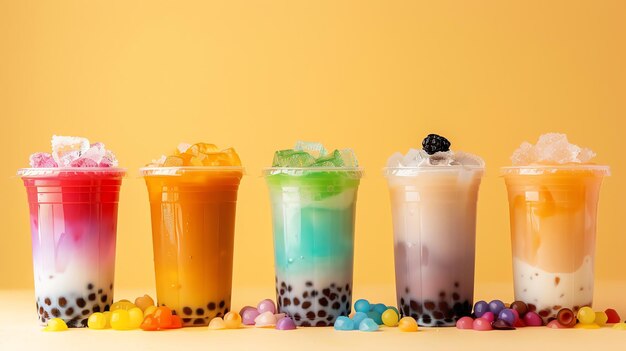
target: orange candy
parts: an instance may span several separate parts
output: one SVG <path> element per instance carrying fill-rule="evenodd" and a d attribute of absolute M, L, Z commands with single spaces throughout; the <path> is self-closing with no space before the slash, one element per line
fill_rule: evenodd
<path fill-rule="evenodd" d="M 159 329 L 159 324 L 157 320 L 152 315 L 148 315 L 144 320 L 140 326 L 141 329 L 145 331 L 155 331 Z"/>
<path fill-rule="evenodd" d="M 171 310 L 167 307 L 161 306 L 163 307 L 158 307 L 156 311 L 153 313 L 153 317 L 158 321 L 159 328 L 165 328 L 169 327 L 172 323 L 172 315 Z"/>
<path fill-rule="evenodd" d="M 166 328 L 168 329 L 177 329 L 182 328 L 182 321 L 180 317 L 176 315 L 172 315 L 171 321 L 172 321 L 169 327 Z"/>

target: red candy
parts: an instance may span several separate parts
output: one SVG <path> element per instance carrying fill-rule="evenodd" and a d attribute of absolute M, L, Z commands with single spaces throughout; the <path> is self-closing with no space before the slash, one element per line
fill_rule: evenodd
<path fill-rule="evenodd" d="M 494 321 L 495 319 L 495 315 L 491 312 L 486 312 L 480 317 L 482 318 L 490 322 L 490 323 Z"/>
<path fill-rule="evenodd" d="M 513 326 L 517 328 L 522 327 L 526 327 L 526 324 L 522 319 L 518 318 L 515 321 L 515 322 Z"/>
<path fill-rule="evenodd" d="M 491 322 L 488 320 L 481 317 L 482 318 L 478 318 L 473 321 L 473 329 L 479 331 L 485 331 L 492 330 Z"/>
<path fill-rule="evenodd" d="M 461 318 L 457 321 L 456 326 L 459 329 L 473 329 L 473 322 L 474 322 L 472 318 L 467 316 Z"/>
<path fill-rule="evenodd" d="M 541 317 L 535 312 L 531 312 L 529 311 L 524 315 L 523 320 L 526 326 L 531 326 L 529 327 L 538 326 L 543 326 L 543 321 Z"/>
<path fill-rule="evenodd" d="M 619 315 L 616 310 L 612 309 L 606 309 L 605 312 L 608 318 L 606 323 L 617 323 L 621 322 L 621 319 Z"/>

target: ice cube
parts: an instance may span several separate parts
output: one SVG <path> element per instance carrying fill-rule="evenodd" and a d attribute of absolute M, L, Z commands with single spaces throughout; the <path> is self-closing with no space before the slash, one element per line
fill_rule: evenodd
<path fill-rule="evenodd" d="M 184 163 L 182 158 L 178 156 L 169 156 L 164 160 L 163 165 L 163 167 L 179 167 L 183 166 Z"/>
<path fill-rule="evenodd" d="M 533 145 L 527 142 L 523 142 L 518 149 L 515 150 L 511 157 L 512 164 L 515 166 L 522 165 L 528 165 L 536 162 L 537 158 Z"/>
<path fill-rule="evenodd" d="M 387 161 L 387 167 L 402 167 L 403 165 L 403 160 L 404 156 L 401 152 L 396 152 L 390 156 Z"/>
<path fill-rule="evenodd" d="M 102 159 L 99 164 L 99 167 L 116 167 L 118 166 L 118 162 L 115 156 L 110 150 L 106 150 L 104 157 Z"/>
<path fill-rule="evenodd" d="M 81 154 L 80 158 L 87 158 L 92 160 L 97 164 L 99 164 L 105 155 L 106 151 L 103 144 L 99 143 L 98 143 L 88 149 L 88 150 Z"/>
<path fill-rule="evenodd" d="M 569 142 L 565 134 L 557 133 L 548 133 L 540 136 L 537 142 L 534 146 L 529 143 L 525 142 L 516 150 L 511 157 L 513 165 L 548 164 L 587 163 L 596 155 L 590 149 L 582 148 Z"/>
<path fill-rule="evenodd" d="M 349 167 L 354 168 L 358 167 L 358 161 L 354 152 L 352 149 L 343 149 L 339 151 L 341 160 L 342 160 L 343 167 Z"/>
<path fill-rule="evenodd" d="M 597 154 L 590 149 L 588 148 L 582 148 L 578 156 L 578 160 L 582 163 L 589 163 L 596 155 Z"/>
<path fill-rule="evenodd" d="M 229 148 L 221 151 L 228 156 L 230 166 L 241 166 L 241 161 L 238 155 L 234 149 L 235 148 Z"/>
<path fill-rule="evenodd" d="M 183 142 L 181 142 L 177 147 L 177 151 L 180 153 L 185 153 L 191 146 L 191 144 Z"/>
<path fill-rule="evenodd" d="M 323 145 L 319 142 L 315 142 L 297 141 L 297 142 L 294 148 L 295 151 L 303 151 L 308 153 L 316 159 L 320 157 L 325 156 L 327 152 Z"/>
<path fill-rule="evenodd" d="M 466 166 L 477 166 L 484 167 L 485 163 L 483 159 L 476 155 L 468 153 L 458 151 L 454 153 L 454 159 L 458 164 Z"/>
<path fill-rule="evenodd" d="M 68 165 L 71 167 L 98 167 L 98 163 L 93 160 L 93 159 L 82 157 L 79 158 L 74 160 Z"/>
<path fill-rule="evenodd" d="M 402 165 L 406 167 L 417 167 L 424 159 L 429 157 L 423 155 L 422 152 L 423 150 L 414 149 L 410 149 L 407 153 L 403 158 L 402 161 Z"/>
<path fill-rule="evenodd" d="M 315 158 L 307 152 L 303 151 L 297 151 L 290 149 L 286 150 L 280 150 L 275 152 L 274 158 L 272 164 L 273 167 L 309 167 L 315 163 Z"/>
<path fill-rule="evenodd" d="M 231 155 L 224 152 L 214 152 L 206 154 L 206 156 L 202 161 L 203 165 L 206 166 L 230 166 L 232 161 L 231 159 Z"/>
<path fill-rule="evenodd" d="M 343 160 L 342 160 L 340 152 L 338 150 L 334 150 L 332 153 L 318 158 L 316 159 L 314 165 L 313 163 L 313 167 L 342 167 L 343 165 Z"/>
<path fill-rule="evenodd" d="M 53 135 L 51 143 L 52 145 L 52 156 L 59 166 L 66 166 L 74 160 L 78 158 L 83 153 L 87 151 L 91 146 L 88 139 L 80 137 L 62 136 Z M 60 160 L 65 157 L 64 161 Z M 78 157 L 74 157 L 77 153 Z M 68 157 L 67 154 L 71 154 Z M 68 158 L 70 162 L 67 162 Z"/>
<path fill-rule="evenodd" d="M 58 167 L 58 165 L 50 153 L 35 153 L 30 156 L 29 161 L 31 167 L 36 168 L 53 168 Z"/>

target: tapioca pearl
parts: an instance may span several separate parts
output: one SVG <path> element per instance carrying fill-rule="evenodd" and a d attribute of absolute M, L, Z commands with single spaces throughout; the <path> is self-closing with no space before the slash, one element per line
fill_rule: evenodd
<path fill-rule="evenodd" d="M 113 288 L 113 283 L 110 283 L 109 288 L 111 291 Z"/>
<path fill-rule="evenodd" d="M 200 308 L 197 308 L 196 311 L 196 315 L 200 316 L 204 315 L 204 309 Z"/>
<path fill-rule="evenodd" d="M 225 302 L 226 301 L 222 300 L 219 302 L 219 308 L 224 308 L 225 304 Z"/>
<path fill-rule="evenodd" d="M 91 283 L 90 282 L 87 286 L 88 291 L 89 290 L 92 290 L 94 287 L 95 286 Z"/>
<path fill-rule="evenodd" d="M 285 282 L 283 280 L 280 285 L 282 286 L 280 287 L 286 288 L 287 286 Z"/>
<path fill-rule="evenodd" d="M 330 297 L 330 289 L 328 288 L 324 288 L 322 291 L 322 293 L 323 295 L 328 297 L 329 295 Z"/>
<path fill-rule="evenodd" d="M 191 323 L 193 319 L 191 318 L 182 318 L 182 322 L 186 324 Z"/>
<path fill-rule="evenodd" d="M 44 312 L 44 308 L 40 306 L 38 312 L 39 310 L 39 314 L 42 315 Z"/>
<path fill-rule="evenodd" d="M 425 314 L 424 314 L 421 319 L 424 324 L 428 324 L 432 322 L 432 320 L 430 316 L 431 315 Z"/>
<path fill-rule="evenodd" d="M 319 299 L 318 302 L 321 306 L 328 306 L 328 300 L 324 297 L 323 297 Z"/>
<path fill-rule="evenodd" d="M 84 311 L 83 309 L 81 313 L 83 316 L 88 315 L 92 312 L 88 309 L 84 309 Z"/>
<path fill-rule="evenodd" d="M 424 303 L 424 307 L 428 310 L 431 311 L 435 309 L 435 303 L 431 301 L 427 301 Z"/>
<path fill-rule="evenodd" d="M 324 327 L 329 325 L 324 321 L 317 321 L 315 325 L 317 327 Z"/>
<path fill-rule="evenodd" d="M 292 286 L 290 285 L 287 286 L 287 291 L 290 292 L 292 291 Z"/>
<path fill-rule="evenodd" d="M 309 294 L 308 291 L 305 291 L 302 295 L 302 296 L 304 299 L 308 298 Z"/>
<path fill-rule="evenodd" d="M 341 297 L 341 301 L 345 303 L 346 301 L 347 303 L 347 295 L 343 294 Z"/>
<path fill-rule="evenodd" d="M 193 324 L 196 325 L 202 325 L 206 323 L 205 319 L 203 318 L 196 318 L 195 320 L 194 318 Z"/>
<path fill-rule="evenodd" d="M 67 301 L 64 297 L 60 297 L 58 300 L 58 305 L 61 307 L 65 307 L 67 305 Z"/>
<path fill-rule="evenodd" d="M 284 295 L 286 291 L 284 290 L 286 289 L 282 288 L 280 290 L 280 295 Z"/>
<path fill-rule="evenodd" d="M 51 305 L 51 299 L 47 297 L 44 299 L 44 303 L 49 306 Z"/>
<path fill-rule="evenodd" d="M 216 309 L 216 304 L 213 302 L 209 302 L 207 306 L 208 310 L 212 311 Z M 191 313 L 192 312 L 188 313 L 191 314 Z"/>
<path fill-rule="evenodd" d="M 101 288 L 97 290 L 98 295 L 99 294 L 102 294 L 103 293 L 103 289 Z"/>
<path fill-rule="evenodd" d="M 296 306 L 298 306 L 300 304 L 300 300 L 297 298 L 299 297 L 295 297 L 293 300 L 293 304 Z"/>
<path fill-rule="evenodd" d="M 318 292 L 317 290 L 312 290 L 311 293 L 311 297 L 317 297 L 319 293 Z"/>
<path fill-rule="evenodd" d="M 187 306 L 183 307 L 182 311 L 184 315 L 191 315 L 193 312 L 191 308 Z"/>
<path fill-rule="evenodd" d="M 88 295 L 88 300 L 91 301 L 95 301 L 96 299 L 96 294 L 94 293 L 92 293 Z"/>
<path fill-rule="evenodd" d="M 450 308 L 447 302 L 445 301 L 440 301 L 437 305 L 438 309 L 443 312 L 448 311 Z"/>
<path fill-rule="evenodd" d="M 440 311 L 434 311 L 433 313 L 433 317 L 436 319 L 441 320 L 445 318 L 444 314 Z"/>
<path fill-rule="evenodd" d="M 65 315 L 69 317 L 70 315 L 71 317 L 74 313 L 74 309 L 71 307 L 70 307 L 65 310 Z"/>
<path fill-rule="evenodd" d="M 455 288 L 458 288 L 459 286 L 459 282 L 455 282 L 454 285 Z"/>
<path fill-rule="evenodd" d="M 311 307 L 311 305 L 312 305 L 310 301 L 304 301 L 301 306 L 303 309 L 307 309 Z"/>
<path fill-rule="evenodd" d="M 101 310 L 99 305 L 94 305 L 92 309 L 94 313 L 96 312 L 100 312 Z"/>
<path fill-rule="evenodd" d="M 88 325 L 88 318 L 83 318 L 85 319 L 82 319 L 80 323 L 82 326 L 83 327 L 87 327 Z"/>
<path fill-rule="evenodd" d="M 101 295 L 100 300 L 102 303 L 106 303 L 108 298 L 107 294 L 103 294 L 105 295 Z"/>
<path fill-rule="evenodd" d="M 310 311 L 306 313 L 306 317 L 310 320 L 314 320 L 316 319 L 316 315 L 315 312 L 311 311 Z"/>
<path fill-rule="evenodd" d="M 282 300 L 282 304 L 283 306 L 287 306 L 291 305 L 291 301 L 288 297 L 284 297 Z"/>
<path fill-rule="evenodd" d="M 341 307 L 340 303 L 338 302 L 334 302 L 331 307 L 336 310 L 340 309 Z"/>
<path fill-rule="evenodd" d="M 334 293 L 331 293 L 329 297 L 331 301 L 333 301 L 338 298 L 338 295 Z"/>
<path fill-rule="evenodd" d="M 460 295 L 458 293 L 454 292 L 452 295 L 453 300 L 456 301 L 460 300 Z"/>
<path fill-rule="evenodd" d="M 55 307 L 56 308 L 52 308 L 50 313 L 55 317 L 59 317 L 61 314 L 60 310 L 59 309 Z"/>
<path fill-rule="evenodd" d="M 109 311 L 110 309 L 110 305 L 108 304 L 106 304 L 104 308 L 104 311 Z"/>
<path fill-rule="evenodd" d="M 320 317 L 325 317 L 327 315 L 326 311 L 322 310 L 319 310 L 317 314 L 319 318 Z"/>

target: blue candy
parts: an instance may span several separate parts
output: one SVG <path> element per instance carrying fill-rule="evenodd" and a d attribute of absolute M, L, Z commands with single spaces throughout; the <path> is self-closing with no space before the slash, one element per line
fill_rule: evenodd
<path fill-rule="evenodd" d="M 354 323 L 354 329 L 357 330 L 359 329 L 360 324 L 364 319 L 368 318 L 367 314 L 362 312 L 357 312 L 353 315 L 352 319 Z"/>
<path fill-rule="evenodd" d="M 367 317 L 371 319 L 379 325 L 381 325 L 383 324 L 382 319 L 382 315 L 376 311 L 371 311 L 367 312 Z"/>
<path fill-rule="evenodd" d="M 349 331 L 354 330 L 354 326 L 355 324 L 353 320 L 348 317 L 344 316 L 339 316 L 336 320 L 334 324 L 334 329 L 336 330 L 345 331 Z"/>
<path fill-rule="evenodd" d="M 506 309 L 502 309 L 498 315 L 498 319 L 506 322 L 509 326 L 513 326 L 515 323 L 516 318 L 514 313 L 512 309 L 510 309 L 504 308 Z"/>
<path fill-rule="evenodd" d="M 474 313 L 477 318 L 479 318 L 483 316 L 486 312 L 490 312 L 490 308 L 488 303 L 485 301 L 481 300 L 481 301 L 476 302 L 474 306 Z"/>
<path fill-rule="evenodd" d="M 360 299 L 356 301 L 354 305 L 354 308 L 356 312 L 362 312 L 366 313 L 370 311 L 370 302 L 364 299 Z"/>
<path fill-rule="evenodd" d="M 490 310 L 494 315 L 496 318 L 499 314 L 501 310 L 502 311 L 505 307 L 504 303 L 502 301 L 498 300 L 494 300 L 489 303 L 489 308 Z"/>
<path fill-rule="evenodd" d="M 374 304 L 372 308 L 372 306 L 370 306 L 370 309 L 376 312 L 381 315 L 387 310 L 387 306 L 385 304 L 379 303 L 378 304 Z"/>
<path fill-rule="evenodd" d="M 379 328 L 378 324 L 372 319 L 370 318 L 366 318 L 360 323 L 359 328 L 360 331 L 370 332 L 378 330 Z"/>

